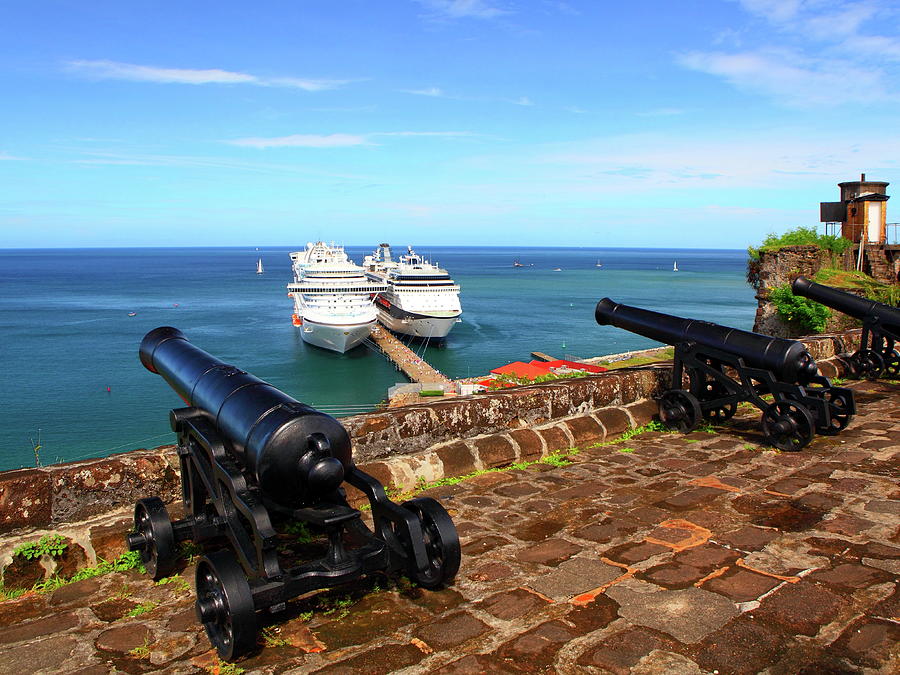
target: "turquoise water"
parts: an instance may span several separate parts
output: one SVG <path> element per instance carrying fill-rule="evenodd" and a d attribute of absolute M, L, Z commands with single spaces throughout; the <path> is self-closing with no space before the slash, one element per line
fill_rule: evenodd
<path fill-rule="evenodd" d="M 32 443 L 40 439 L 43 464 L 171 443 L 167 410 L 184 405 L 160 378 L 143 369 L 136 350 L 144 333 L 162 324 L 178 327 L 198 346 L 263 378 L 298 399 L 337 415 L 375 406 L 402 377 L 382 356 L 364 347 L 341 355 L 306 345 L 290 322 L 292 304 L 284 289 L 291 277 L 288 249 L 203 248 L 173 249 L 0 250 L 0 464 L 0 469 L 35 465 Z M 513 360 L 529 360 L 532 350 L 559 356 L 587 357 L 655 345 L 652 341 L 595 323 L 592 309 L 602 297 L 682 316 L 702 318 L 745 329 L 752 327 L 756 306 L 751 288 L 744 281 L 746 254 L 742 251 L 706 250 L 422 247 L 419 251 L 447 268 L 462 288 L 463 322 L 455 327 L 443 346 L 412 344 L 432 364 L 453 378 L 479 375 Z M 356 263 L 370 248 L 347 247 Z M 256 256 L 262 256 L 266 274 L 255 275 Z M 515 258 L 527 266 L 513 268 Z M 676 259 L 680 272 L 671 272 Z"/>

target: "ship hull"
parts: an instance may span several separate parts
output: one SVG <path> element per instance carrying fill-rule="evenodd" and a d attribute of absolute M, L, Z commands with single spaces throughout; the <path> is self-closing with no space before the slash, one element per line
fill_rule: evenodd
<path fill-rule="evenodd" d="M 314 321 L 305 318 L 299 328 L 303 340 L 309 344 L 322 348 L 343 353 L 361 344 L 370 334 L 375 324 L 374 320 L 362 323 L 345 325 L 327 324 Z"/>
<path fill-rule="evenodd" d="M 409 312 L 401 309 L 392 304 L 388 307 L 378 304 L 378 321 L 393 332 L 414 337 L 434 339 L 442 339 L 446 337 L 452 328 L 457 322 L 461 312 L 447 312 L 442 315 L 432 315 Z"/>

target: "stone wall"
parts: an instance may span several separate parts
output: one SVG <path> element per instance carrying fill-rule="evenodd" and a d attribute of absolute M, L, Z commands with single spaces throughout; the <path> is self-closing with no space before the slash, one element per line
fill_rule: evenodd
<path fill-rule="evenodd" d="M 778 337 L 796 337 L 803 334 L 803 329 L 787 322 L 779 316 L 775 307 L 767 298 L 772 288 L 788 284 L 798 276 L 812 277 L 821 269 L 832 264 L 831 253 L 811 245 L 785 247 L 773 252 L 761 251 L 759 262 L 748 262 L 748 279 L 757 289 L 758 306 L 753 328 L 755 332 Z M 831 318 L 837 323 L 828 326 L 827 330 L 837 331 L 846 330 L 854 325 L 843 315 L 837 314 Z"/>
<path fill-rule="evenodd" d="M 341 420 L 352 437 L 355 462 L 387 486 L 411 489 L 421 478 L 429 481 L 516 462 L 534 460 L 554 452 L 612 439 L 628 428 L 648 423 L 658 411 L 653 396 L 668 384 L 671 367 L 651 366 L 607 373 L 359 415 Z M 65 536 L 70 543 L 68 555 L 80 561 L 96 562 L 98 557 L 110 558 L 124 552 L 124 533 L 129 530 L 134 501 L 155 494 L 174 506 L 172 517 L 179 517 L 180 481 L 175 446 L 164 446 L 151 450 L 138 450 L 109 457 L 39 468 L 0 472 L 0 567 L 8 566 L 13 548 L 51 531 Z M 859 331 L 844 334 L 811 338 L 805 342 L 825 375 L 834 376 L 844 371 L 836 354 L 853 348 Z M 351 500 L 361 497 L 349 489 Z"/>

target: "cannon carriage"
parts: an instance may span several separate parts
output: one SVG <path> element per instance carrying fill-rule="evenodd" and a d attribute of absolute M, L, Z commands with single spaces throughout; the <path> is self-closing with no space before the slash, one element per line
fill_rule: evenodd
<path fill-rule="evenodd" d="M 791 286 L 793 294 L 806 297 L 862 321 L 862 331 L 859 348 L 847 359 L 855 375 L 872 379 L 876 379 L 881 376 L 893 378 L 900 376 L 900 353 L 897 349 L 900 338 L 900 309 L 819 284 L 801 276 L 793 281 Z"/>
<path fill-rule="evenodd" d="M 170 411 L 170 423 L 177 436 L 185 517 L 173 522 L 159 497 L 140 499 L 135 506 L 134 531 L 127 536 L 129 550 L 138 551 L 147 571 L 156 581 L 175 572 L 180 543 L 192 541 L 205 551 L 196 568 L 196 613 L 221 658 L 231 660 L 254 649 L 257 638 L 257 611 L 281 612 L 289 600 L 315 590 L 342 585 L 375 573 L 405 574 L 424 588 L 436 588 L 452 581 L 460 565 L 460 545 L 455 526 L 444 508 L 434 499 L 424 497 L 397 504 L 387 498 L 382 484 L 353 464 L 349 435 L 337 420 L 299 402 L 251 374 L 224 363 L 190 343 L 178 329 L 161 326 L 146 335 L 140 346 L 140 361 L 152 372 L 161 375 L 189 406 Z M 321 536 L 320 559 L 302 560 L 286 554 L 285 535 L 275 530 L 283 522 L 300 524 Z M 342 485 L 344 481 L 363 492 L 371 507 L 372 529 L 363 522 L 360 511 L 349 505 Z"/>
<path fill-rule="evenodd" d="M 611 325 L 675 347 L 671 386 L 659 396 L 659 417 L 664 423 L 685 432 L 692 430 L 704 419 L 717 422 L 728 420 L 736 413 L 738 404 L 747 401 L 762 411 L 761 425 L 767 443 L 782 450 L 800 450 L 812 440 L 815 434 L 835 435 L 846 427 L 856 411 L 852 390 L 833 386 L 827 377 L 819 375 L 815 361 L 801 343 L 740 330 L 704 321 L 686 319 L 626 305 L 604 298 L 596 305 L 595 318 L 600 325 Z M 685 374 L 689 382 L 687 390 L 682 387 Z M 770 394 L 772 401 L 763 399 Z"/>

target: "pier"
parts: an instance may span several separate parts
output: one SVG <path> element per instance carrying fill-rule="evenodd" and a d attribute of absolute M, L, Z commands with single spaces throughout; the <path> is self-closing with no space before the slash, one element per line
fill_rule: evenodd
<path fill-rule="evenodd" d="M 444 375 L 440 373 L 419 357 L 408 347 L 381 325 L 376 325 L 371 334 L 370 338 L 387 358 L 413 382 L 433 384 L 451 384 L 451 380 Z"/>

